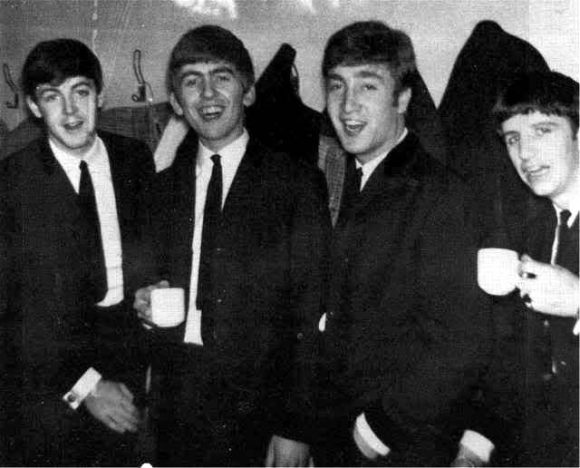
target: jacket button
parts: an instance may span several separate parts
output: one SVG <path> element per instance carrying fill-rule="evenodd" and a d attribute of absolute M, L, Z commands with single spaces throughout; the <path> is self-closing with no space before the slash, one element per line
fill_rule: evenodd
<path fill-rule="evenodd" d="M 547 382 L 551 380 L 553 376 L 553 374 L 549 372 L 542 374 L 542 380 L 545 382 Z"/>
<path fill-rule="evenodd" d="M 302 340 L 304 336 L 302 332 L 299 332 L 297 335 L 297 339 L 300 340 Z"/>

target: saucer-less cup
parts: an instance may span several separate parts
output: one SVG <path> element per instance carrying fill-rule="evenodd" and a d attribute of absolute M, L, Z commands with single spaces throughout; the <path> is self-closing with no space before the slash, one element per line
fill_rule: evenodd
<path fill-rule="evenodd" d="M 483 248 L 478 251 L 478 284 L 480 288 L 490 295 L 501 296 L 506 295 L 515 290 L 518 279 L 519 258 L 518 253 L 512 250 L 501 248 Z"/>
<path fill-rule="evenodd" d="M 151 300 L 152 322 L 159 327 L 174 327 L 181 324 L 185 320 L 184 297 L 184 292 L 183 288 L 160 288 L 154 289 L 151 293 Z"/>

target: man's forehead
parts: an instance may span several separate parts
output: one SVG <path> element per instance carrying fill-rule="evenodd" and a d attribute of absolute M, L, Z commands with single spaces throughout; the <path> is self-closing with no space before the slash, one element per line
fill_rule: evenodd
<path fill-rule="evenodd" d="M 526 113 L 519 113 L 512 116 L 507 119 L 501 124 L 504 131 L 508 131 L 510 129 L 539 125 L 561 125 L 568 122 L 567 118 L 565 117 L 554 114 L 549 114 L 539 111 L 534 111 Z"/>

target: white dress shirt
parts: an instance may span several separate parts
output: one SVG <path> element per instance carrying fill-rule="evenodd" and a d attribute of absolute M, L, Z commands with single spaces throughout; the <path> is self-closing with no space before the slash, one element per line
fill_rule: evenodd
<path fill-rule="evenodd" d="M 121 239 L 117 211 L 116 200 L 113 185 L 108 154 L 105 146 L 101 139 L 97 137 L 94 143 L 82 160 L 87 163 L 94 189 L 106 270 L 107 292 L 103 300 L 99 302 L 98 306 L 106 307 L 118 304 L 124 299 L 123 286 L 122 255 Z M 72 388 L 62 398 L 71 408 L 76 410 L 101 379 L 101 375 L 98 371 L 91 367 L 82 375 Z M 77 194 L 79 193 L 81 173 L 80 168 L 81 159 L 77 156 L 69 154 L 56 146 L 49 139 L 49 144 L 54 155 Z"/>
<path fill-rule="evenodd" d="M 94 189 L 99 220 L 101 237 L 106 269 L 107 293 L 102 301 L 97 305 L 105 307 L 120 303 L 123 299 L 123 283 L 121 239 L 118 219 L 116 202 L 107 150 L 101 139 L 97 137 L 93 145 L 83 159 L 87 163 Z M 81 173 L 80 168 L 81 159 L 77 156 L 71 155 L 58 148 L 49 140 L 50 146 L 58 162 L 62 167 L 75 191 L 78 195 L 79 191 Z"/>
<path fill-rule="evenodd" d="M 245 153 L 249 138 L 248 132 L 244 129 L 243 135 L 216 153 L 199 143 L 196 164 L 195 216 L 192 246 L 192 263 L 189 302 L 184 342 L 203 345 L 201 334 L 201 311 L 197 309 L 196 305 L 199 269 L 204 211 L 207 191 L 213 168 L 212 155 L 217 154 L 221 155 L 222 175 L 222 207 L 224 206 L 228 193 L 241 161 Z"/>

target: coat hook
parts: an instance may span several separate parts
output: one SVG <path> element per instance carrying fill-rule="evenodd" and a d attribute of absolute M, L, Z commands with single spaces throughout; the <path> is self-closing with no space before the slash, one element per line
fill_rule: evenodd
<path fill-rule="evenodd" d="M 146 98 L 147 90 L 147 84 L 143 77 L 141 66 L 141 59 L 142 53 L 140 49 L 135 49 L 133 53 L 133 68 L 138 84 L 138 88 L 137 93 L 132 95 L 132 100 L 135 102 L 145 102 Z"/>
<path fill-rule="evenodd" d="M 17 87 L 12 79 L 10 69 L 8 64 L 4 63 L 3 66 L 3 71 L 4 79 L 6 83 L 14 94 L 12 102 L 6 100 L 5 103 L 8 108 L 15 109 L 19 107 L 19 96 Z"/>

